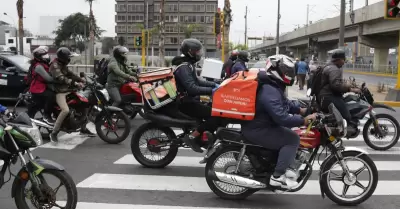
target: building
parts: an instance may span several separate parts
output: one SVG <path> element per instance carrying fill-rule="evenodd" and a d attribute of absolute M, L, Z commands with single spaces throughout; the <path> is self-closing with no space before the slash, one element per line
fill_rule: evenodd
<path fill-rule="evenodd" d="M 12 27 L 9 23 L 2 21 L 0 21 L 0 46 L 4 46 L 8 44 L 7 41 L 6 37 L 6 33 L 12 36 L 15 36 L 16 34 L 16 28 Z"/>
<path fill-rule="evenodd" d="M 217 49 L 216 44 L 216 37 L 213 33 L 213 20 L 218 7 L 218 0 L 167 0 L 165 4 L 165 56 L 176 56 L 179 52 L 180 43 L 185 39 L 185 27 L 191 24 L 198 26 L 191 36 L 192 38 L 196 38 L 203 43 L 207 57 L 215 57 Z M 126 40 L 126 44 L 130 51 L 140 52 L 141 48 L 135 48 L 134 43 L 134 37 L 141 36 L 141 27 L 146 27 L 148 21 L 148 28 L 152 28 L 158 25 L 160 18 L 160 0 L 116 0 L 115 10 L 116 12 L 115 20 L 116 24 L 115 30 L 117 38 L 122 37 Z M 151 47 L 154 47 L 154 54 L 158 55 L 158 46 L 159 42 L 158 33 L 155 33 L 150 39 L 149 54 L 151 54 Z"/>
<path fill-rule="evenodd" d="M 39 27 L 40 29 L 38 33 L 38 35 L 43 36 L 55 37 L 55 34 L 53 34 L 53 31 L 57 30 L 58 26 L 60 25 L 59 20 L 61 20 L 65 18 L 66 17 L 60 16 L 40 16 L 40 23 Z"/>

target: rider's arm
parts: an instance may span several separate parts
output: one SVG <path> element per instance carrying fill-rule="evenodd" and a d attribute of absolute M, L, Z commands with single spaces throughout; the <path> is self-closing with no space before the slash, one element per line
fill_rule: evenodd
<path fill-rule="evenodd" d="M 263 85 L 261 94 L 259 94 L 264 110 L 271 116 L 275 123 L 279 124 L 278 125 L 290 128 L 300 126 L 304 124 L 304 119 L 299 115 L 290 115 L 288 111 L 286 110 L 285 106 L 284 101 L 280 92 L 275 88 L 271 86 L 267 85 Z"/>
<path fill-rule="evenodd" d="M 71 71 L 67 68 L 67 76 L 73 80 L 73 81 L 80 82 L 84 82 L 84 79 L 80 77 L 73 72 Z"/>
<path fill-rule="evenodd" d="M 50 73 L 52 77 L 57 83 L 71 85 L 73 80 L 67 77 L 67 75 L 64 75 L 61 70 L 59 65 L 56 63 L 54 63 L 52 69 L 51 68 Z"/>
<path fill-rule="evenodd" d="M 111 74 L 111 72 L 118 76 L 123 78 L 127 80 L 129 79 L 130 75 L 123 72 L 118 65 L 117 62 L 110 62 L 108 66 L 108 69 Z"/>
<path fill-rule="evenodd" d="M 346 93 L 350 91 L 350 86 L 344 82 L 343 83 L 342 75 L 342 71 L 339 69 L 328 69 L 327 71 L 329 79 L 329 85 L 331 89 L 335 92 L 342 93 Z M 336 68 L 336 66 L 327 66 L 331 68 Z"/>
<path fill-rule="evenodd" d="M 192 69 L 188 66 L 180 66 L 175 72 L 176 79 L 177 79 L 180 84 L 181 84 L 188 94 L 193 96 L 200 95 L 211 95 L 212 93 L 212 87 L 205 87 L 197 85 L 192 75 Z"/>
<path fill-rule="evenodd" d="M 54 80 L 53 79 L 48 72 L 47 73 L 43 66 L 39 65 L 36 65 L 35 69 L 33 70 L 38 74 L 44 79 L 46 83 L 53 83 Z"/>
<path fill-rule="evenodd" d="M 300 107 L 299 103 L 298 103 L 294 101 L 288 100 L 289 112 L 289 114 L 300 114 Z"/>
<path fill-rule="evenodd" d="M 197 77 L 198 81 L 198 84 L 203 87 L 209 87 L 213 88 L 216 87 L 216 83 L 214 82 L 208 81 L 200 77 Z"/>

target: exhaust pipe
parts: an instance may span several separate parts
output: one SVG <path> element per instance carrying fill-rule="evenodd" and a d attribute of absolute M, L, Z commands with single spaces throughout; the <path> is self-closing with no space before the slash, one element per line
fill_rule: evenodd
<path fill-rule="evenodd" d="M 238 186 L 255 189 L 262 189 L 267 187 L 267 185 L 261 182 L 251 179 L 236 175 L 224 173 L 222 172 L 213 172 L 217 180 L 221 181 L 222 182 Z"/>
<path fill-rule="evenodd" d="M 42 127 L 49 129 L 51 129 L 51 131 L 54 127 L 46 123 L 35 119 L 31 119 L 37 126 Z"/>

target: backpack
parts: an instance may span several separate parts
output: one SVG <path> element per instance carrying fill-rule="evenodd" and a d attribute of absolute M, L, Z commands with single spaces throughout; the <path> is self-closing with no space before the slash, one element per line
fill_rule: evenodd
<path fill-rule="evenodd" d="M 35 66 L 37 66 L 33 64 L 33 65 L 30 66 L 27 74 L 24 78 L 24 81 L 27 86 L 30 86 L 32 82 L 35 78 L 34 79 L 33 72 Z"/>
<path fill-rule="evenodd" d="M 108 70 L 108 66 L 110 59 L 103 58 L 98 64 L 94 71 L 97 77 L 98 83 L 105 85 L 106 84 L 108 75 L 109 75 Z"/>
<path fill-rule="evenodd" d="M 231 77 L 231 72 L 232 68 L 235 63 L 236 62 L 232 61 L 228 63 L 227 63 L 224 70 L 225 72 L 225 78 L 227 78 Z"/>
<path fill-rule="evenodd" d="M 309 79 L 311 90 L 311 95 L 309 96 L 318 96 L 320 92 L 324 85 L 323 85 L 322 81 L 323 69 L 327 66 L 318 66 L 316 70 L 312 73 L 310 75 Z"/>

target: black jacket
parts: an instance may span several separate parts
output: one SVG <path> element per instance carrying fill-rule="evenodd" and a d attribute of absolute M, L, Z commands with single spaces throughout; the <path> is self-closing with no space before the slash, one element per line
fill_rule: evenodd
<path fill-rule="evenodd" d="M 221 78 L 230 77 L 232 68 L 234 64 L 234 61 L 233 60 L 229 58 L 223 65 L 221 73 Z"/>
<path fill-rule="evenodd" d="M 322 76 L 322 84 L 323 86 L 320 92 L 320 96 L 337 96 L 341 97 L 345 93 L 349 92 L 351 86 L 343 81 L 343 70 L 342 68 L 338 68 L 335 64 L 331 63 L 330 63 L 323 69 Z"/>
<path fill-rule="evenodd" d="M 202 95 L 212 95 L 212 89 L 216 87 L 216 85 L 214 82 L 210 82 L 202 79 L 197 76 L 196 69 L 194 64 L 189 58 L 183 57 L 175 57 L 172 61 L 172 65 L 181 65 L 175 70 L 174 74 L 177 85 L 178 92 L 182 94 L 186 94 L 190 97 L 194 97 Z"/>

